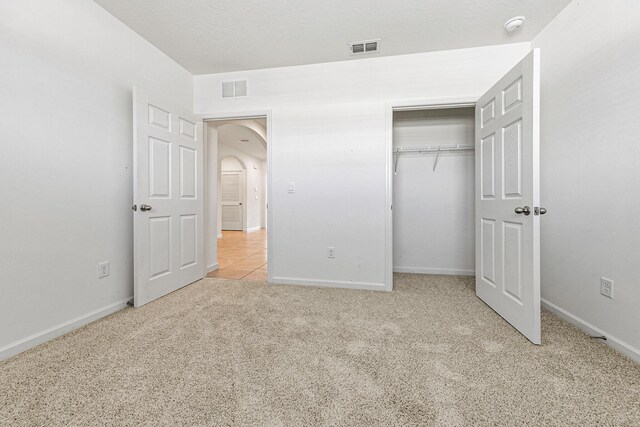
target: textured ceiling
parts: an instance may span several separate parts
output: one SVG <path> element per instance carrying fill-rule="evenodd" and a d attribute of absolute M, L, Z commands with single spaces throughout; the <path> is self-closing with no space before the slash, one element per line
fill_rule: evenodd
<path fill-rule="evenodd" d="M 346 60 L 367 56 L 349 56 L 348 41 L 381 38 L 381 55 L 385 56 L 529 41 L 568 4 L 570 0 L 314 0 L 94 0 L 99 4 L 195 75 Z M 504 21 L 516 15 L 526 15 L 525 25 L 515 33 L 507 34 L 503 28 Z"/>

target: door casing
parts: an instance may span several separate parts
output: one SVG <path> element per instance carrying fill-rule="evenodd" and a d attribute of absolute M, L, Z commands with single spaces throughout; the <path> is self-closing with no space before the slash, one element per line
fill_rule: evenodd
<path fill-rule="evenodd" d="M 206 123 L 210 121 L 235 120 L 243 120 L 261 118 L 266 118 L 267 146 L 267 198 L 268 202 L 267 217 L 267 261 L 268 283 L 273 283 L 274 258 L 273 255 L 275 251 L 274 242 L 275 229 L 273 220 L 275 207 L 273 201 L 272 144 L 272 110 L 260 110 L 258 111 L 232 112 L 226 113 L 205 113 L 196 115 L 198 121 L 203 121 L 204 159 L 208 158 L 208 152 L 209 148 Z M 208 212 L 209 188 L 211 184 L 207 178 L 209 175 L 209 165 L 205 161 L 204 170 L 204 190 L 205 218 L 212 213 Z M 204 226 L 205 238 L 217 238 L 217 229 L 211 230 L 206 220 Z M 208 258 L 207 249 L 210 246 L 205 244 L 205 258 Z M 205 277 L 208 272 L 205 262 Z M 217 221 L 222 220 L 217 217 Z"/>

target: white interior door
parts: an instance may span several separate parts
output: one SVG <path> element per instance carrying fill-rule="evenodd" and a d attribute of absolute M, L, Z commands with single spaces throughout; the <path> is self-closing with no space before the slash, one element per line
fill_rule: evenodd
<path fill-rule="evenodd" d="M 138 307 L 202 278 L 204 273 L 203 210 L 203 145 L 201 135 L 201 125 L 196 125 L 195 117 L 191 112 L 182 110 L 172 100 L 151 98 L 134 87 L 133 107 L 134 117 L 134 201 L 136 209 L 134 215 L 134 305 Z"/>
<path fill-rule="evenodd" d="M 539 51 L 534 50 L 510 71 L 477 102 L 476 112 L 476 291 L 478 296 L 533 343 L 540 344 L 540 285 L 539 144 Z"/>
<path fill-rule="evenodd" d="M 222 230 L 243 230 L 243 207 L 242 203 L 243 197 L 243 172 L 222 172 L 221 177 L 221 206 Z"/>

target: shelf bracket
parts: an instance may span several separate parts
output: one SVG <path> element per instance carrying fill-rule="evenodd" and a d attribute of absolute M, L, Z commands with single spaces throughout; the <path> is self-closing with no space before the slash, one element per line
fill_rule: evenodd
<path fill-rule="evenodd" d="M 440 148 L 437 149 L 437 154 L 435 159 L 434 162 L 433 168 L 433 172 L 435 172 L 439 158 L 440 150 Z"/>

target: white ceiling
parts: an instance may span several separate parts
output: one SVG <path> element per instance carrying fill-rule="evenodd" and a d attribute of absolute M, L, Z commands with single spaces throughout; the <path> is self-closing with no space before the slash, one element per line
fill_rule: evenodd
<path fill-rule="evenodd" d="M 378 55 L 393 55 L 529 41 L 568 4 L 569 0 L 296 0 L 94 0 L 99 4 L 195 75 L 347 60 L 366 56 L 349 56 L 347 42 L 352 41 L 381 38 L 381 51 Z M 525 25 L 518 32 L 509 34 L 503 28 L 504 21 L 516 15 L 526 15 Z"/>
<path fill-rule="evenodd" d="M 230 123 L 218 127 L 218 141 L 223 144 L 230 146 L 244 153 L 262 160 L 266 160 L 266 150 L 264 146 L 264 142 L 261 137 L 244 126 Z M 241 140 L 248 140 L 248 142 L 244 142 Z"/>

